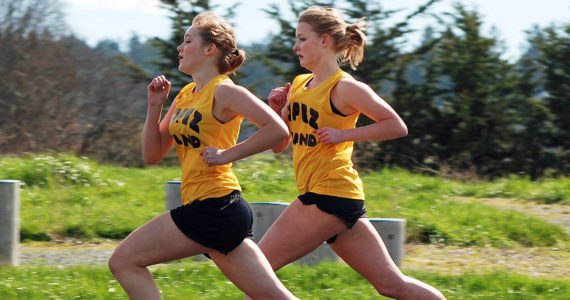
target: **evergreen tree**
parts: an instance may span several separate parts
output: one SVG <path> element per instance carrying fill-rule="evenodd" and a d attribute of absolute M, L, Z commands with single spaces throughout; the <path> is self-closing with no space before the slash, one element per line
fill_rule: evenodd
<path fill-rule="evenodd" d="M 395 88 L 392 94 L 395 109 L 407 124 L 409 135 L 405 138 L 396 140 L 390 143 L 383 143 L 378 154 L 387 153 L 393 154 L 384 159 L 385 163 L 398 165 L 420 170 L 432 172 L 438 169 L 437 158 L 441 145 L 437 144 L 436 132 L 442 131 L 438 127 L 441 113 L 438 107 L 438 99 L 441 89 L 438 72 L 434 63 L 435 55 L 433 48 L 438 43 L 439 39 L 435 38 L 433 29 L 429 27 L 424 30 L 424 38 L 420 46 L 412 52 L 401 56 L 394 68 L 394 78 Z"/>
<path fill-rule="evenodd" d="M 566 174 L 570 171 L 570 25 L 560 26 L 552 26 L 543 30 L 542 34 L 532 36 L 531 41 L 533 45 L 538 51 L 539 55 L 537 60 L 544 78 L 544 89 L 547 95 L 544 99 L 545 103 L 553 117 L 554 132 L 552 142 L 550 145 L 555 154 L 559 170 Z"/>
<path fill-rule="evenodd" d="M 505 113 L 513 118 L 512 124 L 506 129 L 512 134 L 514 141 L 512 149 L 512 160 L 510 165 L 506 166 L 506 171 L 527 174 L 534 180 L 540 177 L 549 166 L 553 166 L 553 157 L 548 145 L 552 144 L 553 130 L 553 116 L 543 100 L 543 76 L 538 62 L 539 52 L 531 42 L 530 47 L 517 63 L 514 70 L 519 82 L 513 92 L 515 96 L 509 109 Z M 535 27 L 535 34 L 541 35 L 540 31 Z"/>
<path fill-rule="evenodd" d="M 509 138 L 504 130 L 509 124 L 503 113 L 509 105 L 509 100 L 506 96 L 514 84 L 509 72 L 510 68 L 509 64 L 499 58 L 500 54 L 495 50 L 498 42 L 495 38 L 483 37 L 480 32 L 481 21 L 477 11 L 468 11 L 459 3 L 455 8 L 457 13 L 452 15 L 454 23 L 442 35 L 442 40 L 438 47 L 436 65 L 439 71 L 439 77 L 448 79 L 452 85 L 449 89 L 444 90 L 439 131 L 435 133 L 437 137 L 437 144 L 442 146 L 439 150 L 439 158 L 454 169 L 462 171 L 473 171 L 477 174 L 494 176 L 500 174 L 503 161 L 508 158 Z M 455 34 L 458 29 L 461 34 Z"/>

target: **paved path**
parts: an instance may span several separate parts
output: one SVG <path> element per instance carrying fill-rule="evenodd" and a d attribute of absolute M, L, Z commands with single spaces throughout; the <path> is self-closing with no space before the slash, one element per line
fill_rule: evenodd
<path fill-rule="evenodd" d="M 447 247 L 418 244 L 406 244 L 403 265 L 404 270 L 418 270 L 448 274 L 477 273 L 486 273 L 500 270 L 538 277 L 547 277 L 562 278 L 567 277 L 567 270 L 570 270 L 570 251 L 564 251 L 553 248 L 532 248 L 502 249 L 479 247 Z M 64 266 L 77 265 L 99 265 L 104 266 L 117 244 L 116 242 L 108 242 L 101 244 L 86 244 L 88 245 L 42 243 L 22 244 L 20 248 L 20 265 L 35 265 L 40 264 Z"/>
<path fill-rule="evenodd" d="M 67 243 L 24 243 L 20 244 L 20 265 L 35 265 L 39 264 L 68 266 L 71 265 L 102 265 L 106 264 L 113 250 L 119 244 L 115 242 L 107 242 L 99 244 L 80 244 L 75 242 Z"/>
<path fill-rule="evenodd" d="M 534 276 L 558 277 L 562 278 L 567 277 L 567 270 L 570 270 L 570 251 L 565 251 L 554 248 L 532 248 L 502 249 L 479 247 L 446 247 L 430 245 L 406 244 L 403 265 L 404 269 L 428 271 L 451 274 L 458 274 L 466 272 L 492 272 L 496 270 L 501 270 Z M 25 265 L 35 265 L 39 264 L 69 266 L 82 264 L 89 265 L 105 265 L 114 248 L 118 245 L 118 241 L 104 241 L 100 243 L 84 243 L 72 240 L 61 240 L 56 243 L 22 243 L 20 247 L 20 264 Z M 540 205 L 506 199 L 495 199 L 476 199 L 485 204 L 503 209 L 510 209 L 533 215 L 564 228 L 570 235 L 570 206 L 558 205 Z M 458 199 L 460 201 L 475 201 L 471 198 L 466 199 Z"/>

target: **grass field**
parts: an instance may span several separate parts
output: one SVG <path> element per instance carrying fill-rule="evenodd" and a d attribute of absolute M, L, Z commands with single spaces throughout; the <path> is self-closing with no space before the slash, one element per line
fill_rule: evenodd
<path fill-rule="evenodd" d="M 570 240 L 566 229 L 535 215 L 489 204 L 495 201 L 510 201 L 554 207 L 567 207 L 570 203 L 570 178 L 548 178 L 534 183 L 527 178 L 514 176 L 489 182 L 477 181 L 459 181 L 420 175 L 397 169 L 385 169 L 380 171 L 363 173 L 369 216 L 403 218 L 407 220 L 407 242 L 433 244 L 443 247 L 473 247 L 522 250 L 526 248 L 556 249 L 568 256 Z M 25 182 L 21 194 L 21 235 L 23 242 L 42 241 L 49 243 L 60 237 L 70 237 L 82 240 L 119 239 L 164 210 L 165 204 L 164 185 L 166 181 L 181 179 L 178 167 L 121 168 L 63 154 L 30 156 L 26 158 L 0 157 L 0 179 L 17 179 Z M 67 267 L 26 265 L 16 268 L 0 268 L 0 299 L 125 299 L 125 295 L 104 266 L 79 266 Z M 468 270 L 457 273 L 422 271 L 418 269 L 404 269 L 407 273 L 438 286 L 451 299 L 570 299 L 570 279 L 541 277 L 498 271 L 475 272 Z M 377 297 L 374 289 L 348 267 L 338 262 L 313 267 L 289 266 L 278 273 L 292 291 L 303 299 L 365 299 Z M 198 298 L 219 299 L 241 299 L 241 294 L 211 263 L 184 261 L 154 267 L 153 273 L 166 299 L 179 299 L 194 295 Z M 233 165 L 249 202 L 290 202 L 297 196 L 292 167 L 287 156 L 259 155 Z"/>
<path fill-rule="evenodd" d="M 40 266 L 16 268 L 0 269 L 0 299 L 127 299 L 126 294 L 104 266 L 76 266 L 63 268 L 55 266 Z M 536 278 L 502 272 L 492 272 L 484 274 L 465 273 L 459 276 L 444 275 L 415 271 L 406 271 L 413 276 L 436 286 L 450 299 L 567 299 L 570 294 L 570 287 L 567 280 Z M 325 263 L 311 268 L 292 265 L 277 273 L 280 278 L 289 289 L 301 299 L 381 299 L 369 284 L 350 268 L 338 263 Z M 187 261 L 172 263 L 151 268 L 154 277 L 165 299 L 243 299 L 243 294 L 230 282 L 222 274 L 212 263 Z"/>

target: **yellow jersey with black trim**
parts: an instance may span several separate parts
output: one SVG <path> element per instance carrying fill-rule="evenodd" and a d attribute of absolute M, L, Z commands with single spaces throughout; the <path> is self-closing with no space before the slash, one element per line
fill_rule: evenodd
<path fill-rule="evenodd" d="M 194 92 L 196 84 L 192 82 L 183 88 L 174 100 L 175 108 L 169 126 L 169 131 L 175 142 L 176 148 L 182 171 L 181 192 L 182 204 L 187 204 L 196 200 L 203 200 L 208 198 L 225 196 L 235 190 L 242 191 L 237 178 L 231 170 L 232 163 L 215 166 L 209 166 L 204 162 L 200 153 L 204 147 L 210 146 L 222 149 L 230 148 L 236 144 L 243 116 L 237 116 L 229 122 L 221 123 L 212 113 L 215 89 L 220 83 L 232 80 L 226 75 L 219 75 L 211 80 L 199 92 Z"/>
<path fill-rule="evenodd" d="M 291 135 L 296 182 L 300 195 L 309 192 L 347 198 L 364 200 L 363 184 L 351 160 L 353 149 L 353 141 L 345 142 L 333 145 L 321 143 L 315 131 L 320 128 L 329 127 L 341 130 L 355 128 L 359 114 L 355 113 L 348 116 L 343 116 L 333 111 L 331 100 L 331 91 L 342 78 L 352 78 L 351 75 L 341 70 L 339 70 L 317 86 L 309 89 L 306 85 L 314 78 L 312 74 L 299 75 L 294 80 L 290 90 L 288 111 L 288 117 Z"/>

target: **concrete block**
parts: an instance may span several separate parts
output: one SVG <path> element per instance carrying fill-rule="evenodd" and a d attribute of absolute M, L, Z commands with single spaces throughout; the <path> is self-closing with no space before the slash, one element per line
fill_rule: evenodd
<path fill-rule="evenodd" d="M 401 265 L 403 259 L 404 253 L 404 246 L 406 238 L 405 236 L 406 230 L 406 223 L 405 219 L 389 218 L 369 218 L 370 221 L 379 233 L 383 240 L 386 246 L 391 257 L 397 265 Z"/>
<path fill-rule="evenodd" d="M 167 211 L 178 207 L 182 205 L 181 194 L 181 182 L 179 181 L 167 181 L 166 184 L 165 188 L 166 194 L 166 209 Z"/>
<path fill-rule="evenodd" d="M 403 259 L 403 252 L 405 240 L 406 223 L 405 219 L 383 218 L 368 218 L 379 233 L 385 244 L 390 255 L 397 265 L 400 265 Z M 252 229 L 255 241 L 259 242 L 265 233 L 287 207 L 289 203 L 267 202 L 254 202 L 250 203 L 254 221 Z M 334 252 L 325 242 L 322 245 L 296 262 L 300 264 L 311 265 L 326 261 L 336 261 L 340 259 Z M 181 205 L 180 185 L 180 181 L 170 181 L 166 183 L 166 210 L 175 208 Z"/>
<path fill-rule="evenodd" d="M 0 180 L 0 266 L 15 266 L 19 265 L 20 223 L 20 190 L 21 182 L 16 180 Z"/>

